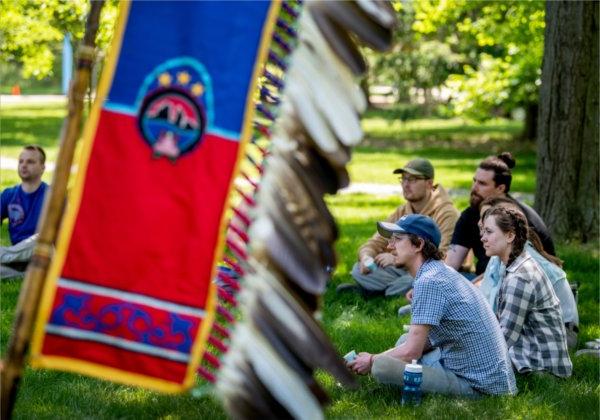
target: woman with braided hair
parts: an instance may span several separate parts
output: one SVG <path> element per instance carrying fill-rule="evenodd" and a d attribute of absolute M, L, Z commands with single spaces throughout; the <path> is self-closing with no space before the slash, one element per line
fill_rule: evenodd
<path fill-rule="evenodd" d="M 579 318 L 575 295 L 567 279 L 567 274 L 562 268 L 562 261 L 557 257 L 549 254 L 545 251 L 537 234 L 530 225 L 525 249 L 537 263 L 552 285 L 555 293 L 559 300 L 563 319 L 566 328 L 568 349 L 575 349 L 577 345 Z M 487 265 L 480 287 L 482 293 L 495 312 L 497 308 L 497 301 L 498 293 L 506 268 L 501 262 L 498 256 L 492 256 Z M 502 207 L 522 213 L 518 203 L 509 197 L 491 197 L 484 200 L 480 205 L 480 214 L 483 218 L 484 213 L 491 207 Z M 484 225 L 480 219 L 480 228 Z"/>
<path fill-rule="evenodd" d="M 548 278 L 525 247 L 528 239 L 528 225 L 526 219 L 521 212 L 501 207 L 492 207 L 484 213 L 481 239 L 487 256 L 497 256 L 506 268 L 498 291 L 496 313 L 509 349 L 509 354 L 517 372 L 526 373 L 544 371 L 560 377 L 569 377 L 572 371 L 572 364 L 568 353 L 565 328 L 558 299 Z"/>

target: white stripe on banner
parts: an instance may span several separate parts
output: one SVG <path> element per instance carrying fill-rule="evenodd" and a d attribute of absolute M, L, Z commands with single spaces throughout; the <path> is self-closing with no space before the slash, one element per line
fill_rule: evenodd
<path fill-rule="evenodd" d="M 205 318 L 205 311 L 203 310 L 158 299 L 147 296 L 110 288 L 78 282 L 70 279 L 60 278 L 57 284 L 61 287 L 106 297 L 114 298 L 138 304 L 143 305 L 170 312 L 202 318 Z"/>
<path fill-rule="evenodd" d="M 145 344 L 136 342 L 91 331 L 82 330 L 74 328 L 48 324 L 45 329 L 47 333 L 58 335 L 78 340 L 87 340 L 105 344 L 131 351 L 159 357 L 165 359 L 186 363 L 189 361 L 189 355 L 178 351 L 160 348 Z"/>

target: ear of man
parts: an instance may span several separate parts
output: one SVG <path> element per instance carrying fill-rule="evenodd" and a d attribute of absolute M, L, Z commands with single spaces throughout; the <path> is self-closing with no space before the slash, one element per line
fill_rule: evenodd
<path fill-rule="evenodd" d="M 418 252 L 422 252 L 425 244 L 425 242 L 422 238 L 418 238 L 419 245 L 417 247 L 415 244 L 416 251 Z"/>

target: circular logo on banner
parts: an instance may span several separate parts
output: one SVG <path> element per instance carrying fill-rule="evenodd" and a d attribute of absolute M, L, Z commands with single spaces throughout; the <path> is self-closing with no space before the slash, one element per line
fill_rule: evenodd
<path fill-rule="evenodd" d="M 210 86 L 210 80 L 200 64 L 189 60 L 176 59 L 162 66 L 146 78 L 143 89 L 140 93 L 140 106 L 138 116 L 138 124 L 143 137 L 152 149 L 153 154 L 156 158 L 165 157 L 174 162 L 181 156 L 191 151 L 201 143 L 207 126 L 207 90 Z"/>
<path fill-rule="evenodd" d="M 140 111 L 139 123 L 143 136 L 152 147 L 153 151 L 156 157 L 164 156 L 173 160 L 192 149 L 197 144 L 205 130 L 206 120 L 203 111 L 197 103 L 185 92 L 173 89 L 168 89 L 156 92 L 146 97 Z"/>

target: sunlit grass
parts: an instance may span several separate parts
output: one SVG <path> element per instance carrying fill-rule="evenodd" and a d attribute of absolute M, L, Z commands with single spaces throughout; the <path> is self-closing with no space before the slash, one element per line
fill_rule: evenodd
<path fill-rule="evenodd" d="M 419 408 L 408 408 L 400 406 L 400 393 L 397 388 L 381 386 L 369 378 L 360 378 L 360 388 L 356 390 L 344 390 L 322 375 L 333 398 L 333 404 L 326 410 L 329 418 L 483 418 L 487 419 L 522 418 L 574 418 L 597 419 L 599 414 L 600 382 L 600 361 L 595 358 L 584 357 L 574 358 L 574 376 L 564 381 L 551 377 L 518 377 L 520 393 L 515 397 L 488 397 L 478 400 L 433 396 L 428 396 Z M 402 325 L 410 322 L 408 315 L 398 319 L 396 315 L 397 308 L 407 302 L 403 297 L 389 298 L 376 297 L 367 300 L 355 294 L 335 294 L 335 287 L 341 283 L 352 281 L 349 273 L 356 259 L 357 248 L 375 232 L 375 222 L 388 216 L 400 200 L 392 197 L 374 198 L 359 194 L 329 197 L 328 202 L 341 227 L 341 236 L 337 244 L 340 260 L 332 282 L 325 293 L 324 322 L 327 331 L 342 355 L 350 350 L 379 352 L 391 347 L 402 333 Z M 564 260 L 569 279 L 580 283 L 579 308 L 581 323 L 580 346 L 591 339 L 600 337 L 599 292 L 600 261 L 597 242 L 590 244 L 562 244 L 558 246 L 559 254 Z M 466 206 L 466 197 L 462 197 L 454 203 L 459 208 Z"/>
<path fill-rule="evenodd" d="M 510 140 L 521 129 L 518 123 L 498 121 L 485 125 L 473 125 L 454 120 L 421 120 L 412 122 L 380 121 L 381 114 L 371 113 L 364 126 L 370 139 L 355 151 L 349 168 L 353 182 L 396 183 L 398 178 L 390 172 L 416 156 L 429 157 L 436 168 L 437 178 L 446 188 L 462 189 L 469 188 L 474 169 L 481 158 L 506 149 L 516 151 L 517 164 L 513 187 L 515 191 L 533 192 L 535 188 L 535 154 L 532 145 L 515 143 Z M 418 408 L 401 407 L 399 389 L 382 386 L 367 377 L 359 378 L 360 386 L 356 391 L 342 388 L 328 375 L 319 371 L 317 377 L 333 401 L 326 411 L 327 418 L 412 418 L 543 419 L 558 418 L 597 419 L 599 415 L 600 380 L 598 376 L 600 364 L 597 358 L 573 358 L 575 367 L 573 377 L 567 380 L 548 378 L 518 378 L 520 393 L 517 397 L 484 398 L 476 401 L 429 395 Z M 336 295 L 335 286 L 351 280 L 349 273 L 356 259 L 357 247 L 375 232 L 375 222 L 386 218 L 402 200 L 399 196 L 377 197 L 365 194 L 327 196 L 328 204 L 339 225 L 340 236 L 336 244 L 338 266 L 323 298 L 323 325 L 341 354 L 353 349 L 377 352 L 390 347 L 402 332 L 402 326 L 409 322 L 409 317 L 397 318 L 396 311 L 405 301 L 404 297 L 364 299 L 352 294 Z M 164 395 L 62 372 L 27 369 L 22 382 L 13 419 L 101 418 L 150 418 L 173 419 L 194 418 L 221 419 L 226 417 L 218 401 L 210 396 L 197 399 L 187 395 L 180 396 Z M 36 142 L 46 148 L 52 161 L 56 157 L 59 131 L 66 110 L 60 105 L 1 107 L 1 154 L 15 159 L 22 145 Z M 597 244 L 558 244 L 559 255 L 564 259 L 569 279 L 580 283 L 579 309 L 581 320 L 580 344 L 600 336 L 599 303 L 599 255 Z M 0 352 L 5 353 L 21 281 L 0 282 Z M 1 170 L 1 188 L 19 182 L 15 171 Z M 456 207 L 463 210 L 469 199 L 462 191 L 462 195 L 452 197 Z M 0 243 L 8 245 L 6 223 L 0 232 Z M 388 137 L 379 139 L 377 133 L 387 133 Z"/>

